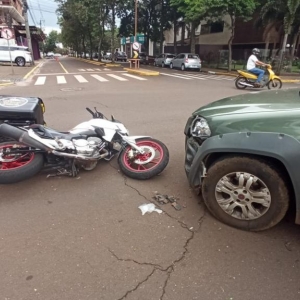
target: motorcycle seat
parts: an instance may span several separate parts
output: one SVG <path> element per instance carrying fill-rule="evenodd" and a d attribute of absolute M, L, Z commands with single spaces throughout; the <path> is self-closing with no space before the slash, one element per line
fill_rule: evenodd
<path fill-rule="evenodd" d="M 31 130 L 32 128 L 36 134 L 42 138 L 49 139 L 53 139 L 57 138 L 69 140 L 76 139 L 84 138 L 87 136 L 94 136 L 96 135 L 95 131 L 91 130 L 87 130 L 87 131 L 80 134 L 72 134 L 68 132 L 59 132 L 53 129 L 45 127 L 45 126 L 38 124 L 34 124 L 30 126 Z"/>

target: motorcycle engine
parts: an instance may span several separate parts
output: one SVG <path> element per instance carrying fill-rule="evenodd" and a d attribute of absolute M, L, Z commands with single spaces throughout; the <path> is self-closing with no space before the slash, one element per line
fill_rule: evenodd
<path fill-rule="evenodd" d="M 98 154 L 105 146 L 105 142 L 103 142 L 100 138 L 94 137 L 89 137 L 87 140 L 83 139 L 81 139 L 73 140 L 73 143 L 77 151 L 77 153 L 82 155 L 91 157 L 95 154 Z"/>

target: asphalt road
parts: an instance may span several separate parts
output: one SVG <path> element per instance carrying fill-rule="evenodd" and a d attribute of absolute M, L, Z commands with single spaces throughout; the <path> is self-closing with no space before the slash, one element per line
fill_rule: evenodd
<path fill-rule="evenodd" d="M 223 97 L 240 94 L 232 80 L 208 79 L 184 79 L 172 76 L 146 77 L 142 80 L 126 76 L 122 68 L 105 68 L 66 58 L 59 63 L 53 60 L 47 62 L 31 79 L 16 86 L 3 88 L 1 93 L 25 96 L 38 96 L 45 100 L 47 125 L 56 129 L 67 130 L 90 117 L 84 107 L 96 107 L 107 116 L 113 115 L 124 122 L 132 135 L 150 135 L 163 141 L 170 150 L 170 163 L 161 175 L 148 181 L 139 181 L 126 178 L 120 173 L 116 160 L 109 162 L 100 162 L 98 168 L 91 172 L 81 172 L 78 178 L 46 178 L 47 172 L 21 183 L 0 187 L 1 194 L 0 209 L 0 299 L 19 300 L 50 300 L 99 299 L 112 300 L 127 299 L 152 300 L 156 299 L 171 300 L 195 299 L 206 300 L 230 300 L 277 299 L 294 300 L 300 298 L 300 230 L 289 217 L 273 229 L 260 233 L 248 233 L 231 228 L 217 221 L 206 210 L 200 198 L 190 190 L 184 171 L 184 137 L 183 130 L 187 119 L 194 110 L 205 104 Z M 160 207 L 164 211 L 161 215 L 155 212 L 143 216 L 137 206 L 153 200 L 154 191 L 178 197 L 183 209 L 178 211 L 168 204 Z M 164 70 L 168 74 L 174 75 L 182 71 Z M 127 80 L 121 80 L 106 74 L 115 75 Z M 100 76 L 108 81 L 99 81 Z"/>

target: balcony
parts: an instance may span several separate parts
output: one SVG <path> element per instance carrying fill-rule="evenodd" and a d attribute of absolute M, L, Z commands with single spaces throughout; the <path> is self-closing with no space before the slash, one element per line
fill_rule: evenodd
<path fill-rule="evenodd" d="M 0 11 L 10 14 L 15 21 L 19 23 L 25 23 L 24 17 L 22 15 L 23 6 L 20 0 L 0 0 Z"/>

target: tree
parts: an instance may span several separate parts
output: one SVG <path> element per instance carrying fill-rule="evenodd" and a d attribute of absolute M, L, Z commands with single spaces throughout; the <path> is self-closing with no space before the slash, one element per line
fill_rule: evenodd
<path fill-rule="evenodd" d="M 207 12 L 208 12 L 212 19 L 218 19 L 226 17 L 224 16 L 229 16 L 230 20 L 226 25 L 230 28 L 231 32 L 230 39 L 229 37 L 228 44 L 229 53 L 228 56 L 228 70 L 231 71 L 232 59 L 232 43 L 234 39 L 235 33 L 235 29 L 236 19 L 238 18 L 246 21 L 252 16 L 255 10 L 257 4 L 255 0 L 206 0 L 205 3 Z M 190 0 L 188 1 L 194 1 Z"/>
<path fill-rule="evenodd" d="M 52 30 L 46 38 L 46 40 L 44 46 L 44 51 L 45 53 L 52 52 L 56 49 L 56 44 L 60 42 L 61 40 L 61 36 L 57 31 L 53 30 Z"/>
<path fill-rule="evenodd" d="M 296 17 L 299 12 L 300 6 L 300 0 L 268 0 L 263 6 L 261 10 L 261 17 L 264 22 L 267 23 L 278 21 L 281 22 L 283 21 L 284 34 L 284 38 L 281 47 L 277 72 L 280 74 L 281 66 L 282 66 L 283 54 L 285 53 L 288 37 L 292 32 L 294 27 L 299 27 L 299 21 Z M 296 31 L 300 31 L 297 28 Z M 292 63 L 291 58 L 290 63 Z"/>

